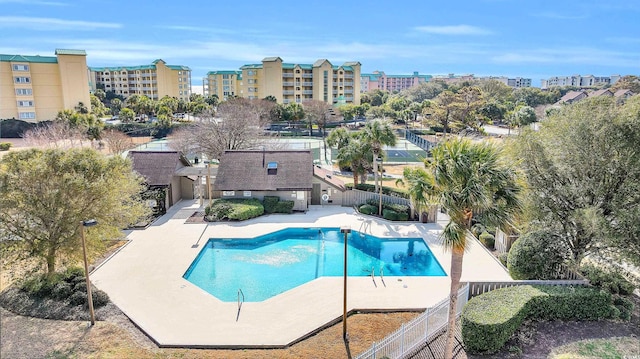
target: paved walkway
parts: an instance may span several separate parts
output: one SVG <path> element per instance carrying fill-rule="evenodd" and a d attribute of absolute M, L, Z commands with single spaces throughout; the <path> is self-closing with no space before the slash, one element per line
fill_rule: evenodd
<path fill-rule="evenodd" d="M 335 206 L 313 206 L 306 214 L 270 215 L 238 223 L 234 222 L 201 224 L 185 223 L 186 219 L 199 208 L 197 201 L 182 201 L 146 230 L 131 232 L 128 236 L 129 244 L 93 272 L 91 278 L 97 287 L 107 292 L 114 303 L 161 346 L 222 347 L 270 347 L 285 346 L 342 316 L 342 277 L 325 277 L 317 279 L 262 302 L 246 302 L 238 316 L 237 302 L 223 302 L 184 279 L 183 275 L 210 237 L 243 238 L 258 236 L 288 227 L 328 227 L 349 226 L 353 229 L 382 237 L 423 237 L 447 274 L 450 266 L 450 254 L 443 251 L 438 235 L 442 228 L 437 224 L 395 223 L 364 218 L 348 208 Z M 369 277 L 350 277 L 348 283 L 348 308 L 364 310 L 421 309 L 432 306 L 447 296 L 450 283 L 448 277 L 385 277 L 386 286 L 375 286 Z M 510 280 L 508 274 L 479 243 L 473 242 L 465 256 L 462 280 Z"/>

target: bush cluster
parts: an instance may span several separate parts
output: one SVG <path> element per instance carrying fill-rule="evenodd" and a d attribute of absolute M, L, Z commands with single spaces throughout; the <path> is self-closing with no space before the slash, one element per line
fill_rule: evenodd
<path fill-rule="evenodd" d="M 409 218 L 409 213 L 410 209 L 407 205 L 387 203 L 383 202 L 382 205 L 382 218 L 393 221 L 407 221 Z M 373 199 L 369 199 L 366 204 L 360 205 L 358 209 L 360 213 L 371 215 L 377 215 L 379 208 L 379 200 Z"/>
<path fill-rule="evenodd" d="M 536 286 L 525 285 L 494 290 L 471 299 L 464 308 L 462 315 L 462 334 L 466 350 L 471 353 L 493 353 L 501 349 L 506 342 L 527 317 L 551 320 L 595 320 L 620 317 L 620 310 L 615 306 L 610 293 L 592 287 Z"/>
<path fill-rule="evenodd" d="M 205 219 L 208 221 L 233 220 L 237 220 L 239 221 L 254 218 L 264 214 L 264 205 L 257 199 L 252 198 L 250 199 L 218 199 L 209 207 L 205 208 Z"/>
<path fill-rule="evenodd" d="M 540 279 L 538 280 L 556 279 L 556 270 L 557 266 L 565 262 L 569 251 L 563 243 L 555 234 L 547 230 L 539 230 L 522 234 L 513 244 L 508 255 L 508 269 L 510 274 L 513 279 L 519 280 Z"/>
<path fill-rule="evenodd" d="M 606 269 L 589 264 L 581 267 L 580 271 L 583 276 L 588 279 L 591 285 L 598 287 L 613 294 L 630 295 L 634 289 L 634 285 L 624 278 L 621 274 L 616 271 L 611 269 Z"/>
<path fill-rule="evenodd" d="M 0 151 L 7 151 L 11 148 L 12 144 L 13 143 L 7 142 L 0 142 Z"/>
<path fill-rule="evenodd" d="M 486 231 L 484 231 L 479 235 L 479 239 L 482 244 L 487 248 L 490 249 L 494 249 L 495 247 L 495 236 L 490 233 Z"/>
<path fill-rule="evenodd" d="M 71 267 L 64 272 L 54 273 L 51 277 L 44 274 L 34 276 L 23 281 L 20 286 L 20 289 L 25 292 L 31 297 L 38 298 L 49 298 L 68 302 L 73 305 L 83 305 L 88 306 L 86 281 L 83 269 L 75 267 Z M 92 295 L 94 307 L 101 307 L 109 303 L 109 298 L 106 293 L 92 286 Z"/>
<path fill-rule="evenodd" d="M 264 212 L 269 214 L 272 213 L 285 213 L 289 214 L 293 212 L 293 208 L 295 204 L 295 202 L 291 200 L 282 200 L 277 196 L 266 196 L 263 198 Z"/>
<path fill-rule="evenodd" d="M 382 186 L 382 193 L 386 195 L 408 199 L 408 194 L 404 191 L 392 187 Z M 375 191 L 375 185 L 371 184 L 362 183 L 355 186 L 348 184 L 347 187 L 369 192 L 379 193 Z"/>

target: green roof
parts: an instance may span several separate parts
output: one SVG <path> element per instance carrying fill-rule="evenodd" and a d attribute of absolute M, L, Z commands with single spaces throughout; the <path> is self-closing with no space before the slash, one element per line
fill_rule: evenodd
<path fill-rule="evenodd" d="M 353 71 L 353 67 L 351 66 L 335 66 L 335 65 L 331 68 L 334 70 L 342 69 L 346 71 Z"/>
<path fill-rule="evenodd" d="M 242 69 L 259 69 L 263 68 L 263 65 L 261 64 L 246 64 L 239 68 Z"/>
<path fill-rule="evenodd" d="M 156 64 L 159 62 L 165 63 L 163 60 L 159 59 L 154 61 L 153 61 L 151 65 L 127 66 L 98 67 L 89 67 L 90 71 L 98 72 L 111 71 L 126 71 L 147 70 L 151 70 L 156 69 Z M 181 70 L 190 71 L 189 67 L 181 65 L 164 65 L 168 68 L 174 70 Z"/>
<path fill-rule="evenodd" d="M 233 70 L 221 70 L 217 71 L 211 71 L 207 73 L 207 75 L 226 74 L 237 75 L 241 76 L 242 72 L 243 71 Z"/>
<path fill-rule="evenodd" d="M 367 73 L 363 73 L 362 72 L 361 77 L 369 77 L 370 80 L 377 80 L 382 76 L 379 74 Z"/>
<path fill-rule="evenodd" d="M 293 69 L 296 67 L 307 70 L 311 70 L 313 69 L 313 65 L 311 64 L 301 64 L 287 63 L 283 63 L 282 66 L 283 69 Z"/>
<path fill-rule="evenodd" d="M 190 68 L 188 66 L 178 65 L 165 65 L 169 68 L 173 70 L 179 70 L 190 71 Z"/>
<path fill-rule="evenodd" d="M 37 55 L 35 56 L 13 55 L 0 54 L 0 62 L 17 62 L 40 63 L 57 63 L 57 57 L 47 56 L 41 56 Z"/>
<path fill-rule="evenodd" d="M 55 52 L 56 55 L 77 55 L 86 56 L 86 54 L 85 50 L 64 49 L 56 49 Z"/>

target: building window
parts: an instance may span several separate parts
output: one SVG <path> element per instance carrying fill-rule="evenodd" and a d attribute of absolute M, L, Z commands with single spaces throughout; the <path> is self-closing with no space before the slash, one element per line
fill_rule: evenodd
<path fill-rule="evenodd" d="M 30 77 L 14 77 L 15 84 L 16 83 L 30 83 Z"/>
<path fill-rule="evenodd" d="M 178 78 L 179 82 L 182 82 L 182 78 Z"/>
<path fill-rule="evenodd" d="M 32 95 L 32 89 L 21 89 L 19 88 L 15 90 L 17 96 L 18 95 L 24 95 L 22 96 L 28 95 Z"/>
<path fill-rule="evenodd" d="M 17 106 L 20 107 L 33 107 L 33 101 L 27 100 L 25 101 L 17 101 Z"/>
<path fill-rule="evenodd" d="M 248 70 L 250 71 L 247 71 L 247 75 L 250 76 L 256 75 L 255 74 L 256 72 L 252 70 Z"/>
<path fill-rule="evenodd" d="M 19 114 L 19 118 L 22 119 L 35 119 L 36 117 L 36 116 L 35 112 L 20 112 Z"/>
<path fill-rule="evenodd" d="M 229 77 L 229 75 L 227 74 L 223 74 L 222 77 L 224 79 L 228 79 Z"/>
<path fill-rule="evenodd" d="M 248 79 L 248 84 L 257 84 L 257 82 L 258 84 L 257 79 Z"/>
<path fill-rule="evenodd" d="M 276 175 L 277 173 L 277 162 L 269 162 L 267 165 L 267 174 L 270 175 Z"/>
<path fill-rule="evenodd" d="M 25 64 L 15 64 L 12 66 L 13 70 L 14 71 L 29 71 L 29 65 Z"/>

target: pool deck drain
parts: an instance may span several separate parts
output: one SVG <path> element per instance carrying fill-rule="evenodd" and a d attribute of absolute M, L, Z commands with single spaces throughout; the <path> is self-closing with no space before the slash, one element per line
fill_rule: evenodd
<path fill-rule="evenodd" d="M 244 222 L 186 224 L 180 213 L 200 211 L 197 201 L 182 201 L 146 230 L 129 233 L 130 244 L 91 274 L 94 285 L 108 293 L 112 301 L 160 346 L 171 347 L 233 348 L 246 347 L 284 347 L 342 316 L 342 277 L 322 277 L 261 302 L 244 302 L 239 315 L 237 302 L 222 302 L 182 277 L 209 237 L 244 238 L 259 236 L 288 227 L 327 227 L 346 226 L 381 237 L 423 237 L 447 274 L 450 266 L 450 253 L 444 252 L 438 236 L 442 228 L 437 224 L 397 223 L 362 217 L 349 208 L 334 206 L 314 206 L 304 214 L 264 216 Z M 450 282 L 448 277 L 385 277 L 386 286 L 374 285 L 370 277 L 348 277 L 348 310 L 402 310 L 428 308 L 448 296 Z M 511 279 L 504 269 L 477 242 L 472 242 L 470 250 L 465 253 L 462 281 L 507 281 Z"/>

